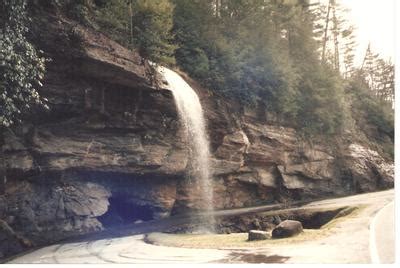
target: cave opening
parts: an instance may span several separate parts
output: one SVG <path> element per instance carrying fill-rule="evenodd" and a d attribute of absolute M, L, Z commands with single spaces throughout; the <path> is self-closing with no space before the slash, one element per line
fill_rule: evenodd
<path fill-rule="evenodd" d="M 301 221 L 304 228 L 307 229 L 319 229 L 323 226 L 328 223 L 336 217 L 342 209 L 337 209 L 339 210 L 325 211 L 317 212 L 310 215 L 301 215 L 297 220 Z"/>
<path fill-rule="evenodd" d="M 279 215 L 282 220 L 286 219 L 300 221 L 302 224 L 304 229 L 320 229 L 324 226 L 332 221 L 337 218 L 342 217 L 347 215 L 357 208 L 351 207 L 341 207 L 339 208 L 328 209 L 315 211 L 309 210 L 303 210 L 297 211 L 287 215 Z"/>
<path fill-rule="evenodd" d="M 109 206 L 107 212 L 103 215 L 97 218 L 106 228 L 115 226 L 119 226 L 123 225 L 132 224 L 136 222 L 140 222 L 149 221 L 154 219 L 153 214 L 153 209 L 150 205 L 139 204 L 133 200 L 129 198 L 122 196 L 113 196 L 109 198 Z"/>

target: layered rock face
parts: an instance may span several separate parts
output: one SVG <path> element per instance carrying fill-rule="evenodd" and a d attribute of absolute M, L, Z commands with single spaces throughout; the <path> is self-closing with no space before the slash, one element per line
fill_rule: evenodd
<path fill-rule="evenodd" d="M 0 155 L 6 180 L 0 181 L 0 218 L 7 226 L 7 242 L 10 238 L 10 230 L 37 245 L 43 244 L 70 236 L 139 220 L 151 220 L 202 208 L 201 196 L 185 177 L 187 162 L 187 143 L 182 132 L 171 92 L 164 88 L 162 81 L 153 82 L 149 70 L 138 55 L 124 48 L 103 35 L 84 28 L 65 19 L 48 16 L 36 29 L 37 44 L 53 61 L 47 65 L 46 79 L 41 94 L 49 100 L 50 112 L 38 111 L 21 126 L 4 133 Z M 362 145 L 343 142 L 340 154 L 325 145 L 319 144 L 311 145 L 301 140 L 295 130 L 270 123 L 254 109 L 247 111 L 199 86 L 187 78 L 199 95 L 204 109 L 211 141 L 214 191 L 214 208 L 219 209 L 248 206 L 301 199 L 379 190 L 393 186 L 393 164 L 384 159 L 376 152 Z"/>

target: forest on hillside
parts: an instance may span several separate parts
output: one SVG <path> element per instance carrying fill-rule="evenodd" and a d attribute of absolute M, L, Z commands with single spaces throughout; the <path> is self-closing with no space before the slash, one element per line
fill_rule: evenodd
<path fill-rule="evenodd" d="M 296 128 L 307 137 L 321 136 L 328 137 L 352 133 L 382 146 L 387 155 L 393 157 L 394 123 L 394 64 L 383 59 L 369 47 L 365 52 L 362 66 L 354 65 L 355 49 L 355 28 L 344 19 L 346 10 L 333 0 L 327 5 L 312 3 L 307 0 L 116 0 L 79 0 L 75 1 L 49 0 L 3 0 L 0 5 L 0 72 L 2 76 L 0 83 L 0 122 L 3 127 L 8 127 L 19 121 L 35 105 L 46 106 L 46 100 L 40 97 L 38 90 L 45 75 L 45 57 L 29 40 L 29 26 L 31 17 L 39 10 L 65 15 L 86 26 L 101 32 L 125 46 L 138 51 L 142 57 L 158 64 L 179 68 L 219 95 L 239 100 L 244 106 L 263 105 L 268 113 L 278 118 L 281 124 Z"/>

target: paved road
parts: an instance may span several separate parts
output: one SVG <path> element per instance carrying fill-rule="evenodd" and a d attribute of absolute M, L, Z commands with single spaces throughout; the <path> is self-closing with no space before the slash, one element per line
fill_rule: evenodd
<path fill-rule="evenodd" d="M 371 224 L 371 231 L 370 242 L 371 258 L 372 262 L 378 264 L 391 264 L 395 262 L 395 215 L 394 202 L 391 202 L 379 211 L 375 216 Z"/>
<path fill-rule="evenodd" d="M 212 249 L 194 249 L 178 248 L 159 246 L 148 244 L 143 241 L 144 235 L 135 235 L 126 237 L 111 239 L 103 239 L 86 242 L 79 242 L 55 245 L 43 248 L 14 260 L 10 263 L 57 263 L 72 264 L 76 263 L 91 264 L 95 264 L 118 263 L 122 264 L 131 263 L 151 263 L 155 264 L 160 263 L 207 263 L 226 258 L 229 253 L 225 251 Z"/>
<path fill-rule="evenodd" d="M 258 248 L 226 249 L 194 249 L 159 246 L 146 243 L 143 235 L 137 233 L 146 231 L 146 225 L 129 232 L 125 230 L 118 233 L 103 233 L 104 237 L 98 236 L 89 240 L 62 243 L 43 248 L 14 259 L 9 263 L 178 263 L 197 263 L 246 262 L 247 258 L 240 258 L 240 256 L 258 256 L 271 257 L 278 256 L 286 263 L 371 263 L 370 248 L 370 225 L 378 211 L 385 207 L 383 218 L 391 214 L 390 206 L 384 207 L 394 200 L 394 190 L 365 194 L 341 198 L 312 202 L 302 207 L 309 208 L 318 208 L 352 206 L 361 206 L 365 207 L 355 217 L 351 217 L 336 224 L 327 235 L 316 239 L 314 238 L 296 245 L 263 246 Z M 161 223 L 153 223 L 162 227 L 187 221 L 183 216 L 174 220 L 169 219 Z M 218 212 L 227 215 L 242 213 L 248 213 L 253 209 L 243 209 Z M 379 240 L 378 244 L 387 244 L 380 231 L 376 231 Z M 381 220 L 374 225 L 381 226 Z M 255 211 L 263 210 L 259 206 Z M 282 209 L 278 205 L 274 209 Z M 379 256 L 383 261 L 384 255 Z M 388 227 L 382 226 L 384 231 Z M 147 224 L 148 230 L 152 228 Z M 384 252 L 389 250 L 383 248 Z"/>

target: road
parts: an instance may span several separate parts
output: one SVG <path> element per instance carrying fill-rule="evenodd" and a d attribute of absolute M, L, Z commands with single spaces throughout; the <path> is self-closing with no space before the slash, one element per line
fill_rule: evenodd
<path fill-rule="evenodd" d="M 371 262 L 377 264 L 390 264 L 395 262 L 395 222 L 394 215 L 395 217 L 394 201 L 388 204 L 377 213 L 371 224 L 370 240 Z"/>
<path fill-rule="evenodd" d="M 392 206 L 394 198 L 394 190 L 385 191 L 332 199 L 323 200 L 304 204 L 301 208 L 322 208 L 346 206 L 359 206 L 363 207 L 356 216 L 347 218 L 335 224 L 327 235 L 317 238 L 313 238 L 295 245 L 286 244 L 270 246 L 263 246 L 255 248 L 225 249 L 211 248 L 207 249 L 179 248 L 154 245 L 146 243 L 143 233 L 158 226 L 152 227 L 147 223 L 147 230 L 144 225 L 129 233 L 127 230 L 112 234 L 108 233 L 94 238 L 79 241 L 62 243 L 42 248 L 11 260 L 10 263 L 228 263 L 261 262 L 310 263 L 369 263 L 374 262 L 373 254 L 378 255 L 379 262 L 390 262 L 394 259 L 387 252 L 394 252 L 394 247 L 387 240 L 393 239 L 393 235 L 387 232 L 394 220 Z M 264 210 L 260 207 L 238 210 L 222 211 L 217 213 L 229 215 L 248 213 L 253 209 L 257 211 Z M 170 224 L 179 224 L 185 221 L 184 216 L 175 220 L 168 219 L 157 227 L 164 226 Z M 377 254 L 373 251 L 374 246 L 372 241 L 376 241 Z M 276 206 L 272 209 L 282 209 L 282 207 Z M 258 258 L 247 258 L 253 256 Z M 370 239 L 375 236 L 375 240 Z"/>

